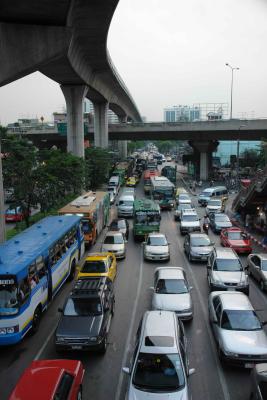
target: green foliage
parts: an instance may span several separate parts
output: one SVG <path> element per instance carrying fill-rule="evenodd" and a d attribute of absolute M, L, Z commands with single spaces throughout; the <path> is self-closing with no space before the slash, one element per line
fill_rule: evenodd
<path fill-rule="evenodd" d="M 173 147 L 174 149 L 175 145 L 174 141 L 169 141 L 170 140 L 166 141 L 159 141 L 155 142 L 155 144 L 158 148 L 158 150 L 160 153 L 164 153 L 169 152 Z"/>
<path fill-rule="evenodd" d="M 128 145 L 128 152 L 130 153 L 136 151 L 137 149 L 145 147 L 145 141 L 130 141 L 132 142 L 128 142 L 127 147 Z"/>
<path fill-rule="evenodd" d="M 7 136 L 7 128 L 0 125 L 0 138 L 1 140 L 6 138 Z"/>
<path fill-rule="evenodd" d="M 112 160 L 110 153 L 105 149 L 95 147 L 94 149 L 93 147 L 85 149 L 85 181 L 86 189 L 94 190 L 107 181 L 108 174 L 111 166 Z"/>
<path fill-rule="evenodd" d="M 254 167 L 258 166 L 259 162 L 259 150 L 255 149 L 245 149 L 240 155 L 240 165 L 243 167 Z"/>

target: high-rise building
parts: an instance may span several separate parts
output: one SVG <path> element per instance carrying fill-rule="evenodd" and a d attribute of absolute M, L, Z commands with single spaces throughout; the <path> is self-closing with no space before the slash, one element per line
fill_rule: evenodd
<path fill-rule="evenodd" d="M 86 99 L 84 101 L 84 113 L 88 113 L 93 116 L 94 114 L 94 108 L 93 104 L 90 100 Z M 109 110 L 108 111 L 108 123 L 113 124 L 113 123 L 117 123 L 119 122 L 119 118 L 118 117 L 113 111 Z"/>
<path fill-rule="evenodd" d="M 187 105 L 177 105 L 179 106 L 168 107 L 164 109 L 164 122 L 177 122 L 181 121 L 188 122 L 201 119 L 200 118 L 200 109 L 196 106 L 191 107 Z"/>

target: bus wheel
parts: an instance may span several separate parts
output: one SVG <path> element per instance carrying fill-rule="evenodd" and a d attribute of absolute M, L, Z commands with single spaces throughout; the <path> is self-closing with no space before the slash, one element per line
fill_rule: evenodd
<path fill-rule="evenodd" d="M 32 334 L 34 334 L 38 331 L 40 323 L 41 317 L 41 313 L 40 308 L 36 308 L 36 309 L 33 316 L 32 327 Z"/>
<path fill-rule="evenodd" d="M 74 279 L 76 270 L 76 264 L 75 260 L 73 260 L 71 266 L 70 274 L 68 280 L 71 281 Z"/>

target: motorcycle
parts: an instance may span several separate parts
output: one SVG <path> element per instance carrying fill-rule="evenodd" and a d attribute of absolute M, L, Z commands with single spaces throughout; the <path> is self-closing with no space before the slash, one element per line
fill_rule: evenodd
<path fill-rule="evenodd" d="M 203 231 L 207 234 L 208 234 L 209 228 L 209 223 L 204 223 L 203 226 Z"/>

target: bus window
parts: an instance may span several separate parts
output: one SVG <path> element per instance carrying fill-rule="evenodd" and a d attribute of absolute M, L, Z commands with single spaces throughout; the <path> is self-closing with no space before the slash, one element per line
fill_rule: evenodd
<path fill-rule="evenodd" d="M 31 289 L 32 289 L 39 283 L 39 279 L 37 274 L 36 263 L 34 262 L 29 266 L 28 279 Z"/>
<path fill-rule="evenodd" d="M 26 303 L 25 302 L 29 296 L 30 292 L 30 286 L 28 280 L 28 278 L 24 278 L 19 284 L 18 292 L 18 296 L 20 304 Z"/>
<path fill-rule="evenodd" d="M 14 280 L 11 280 L 10 281 L 10 283 L 6 283 L 7 281 L 6 279 L 4 284 L 0 284 L 0 315 L 7 315 L 11 314 L 13 315 L 17 313 L 18 311 L 18 290 L 16 284 L 11 282 L 12 281 L 14 282 Z"/>
<path fill-rule="evenodd" d="M 43 258 L 42 256 L 41 256 L 36 259 L 36 263 L 37 275 L 39 279 L 42 279 L 45 275 L 46 277 L 46 269 Z"/>

